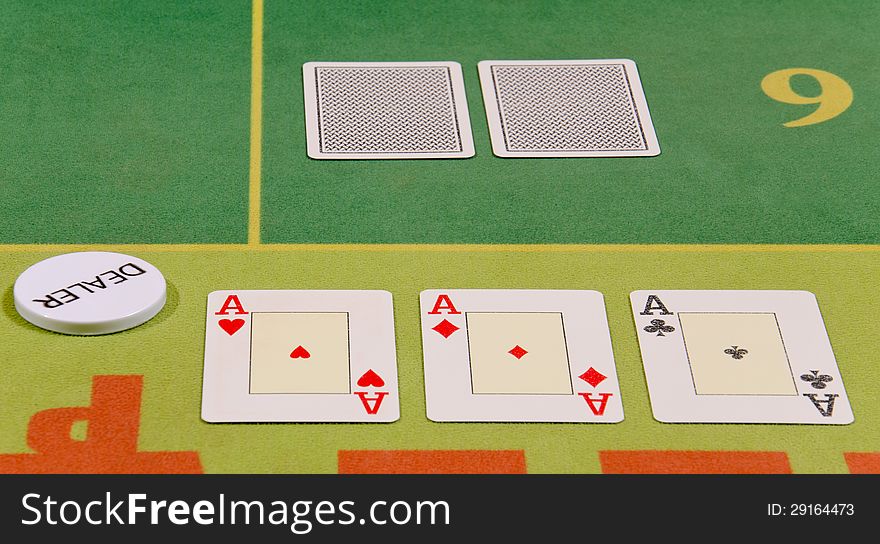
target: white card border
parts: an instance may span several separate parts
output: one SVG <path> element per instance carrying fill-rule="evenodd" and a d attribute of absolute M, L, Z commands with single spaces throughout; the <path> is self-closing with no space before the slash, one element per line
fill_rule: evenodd
<path fill-rule="evenodd" d="M 779 290 L 638 290 L 631 293 L 630 298 L 654 419 L 666 423 L 750 423 L 846 425 L 854 421 L 852 410 L 815 296 L 809 291 Z M 693 381 L 680 331 L 679 312 L 775 313 L 795 382 L 797 395 L 697 395 L 693 388 Z M 804 392 L 821 394 L 839 392 L 835 400 L 833 421 L 823 416 L 803 396 Z M 834 378 L 835 388 L 828 390 L 815 390 L 797 378 L 816 366 Z M 644 326 L 657 317 L 676 328 L 676 337 L 664 337 L 673 342 L 658 342 L 656 335 L 645 331 Z M 653 315 L 641 315 L 648 295 L 657 295 L 673 315 L 661 315 L 657 309 Z M 659 361 L 678 360 L 686 363 L 676 367 L 662 366 Z"/>
<path fill-rule="evenodd" d="M 392 294 L 381 290 L 220 290 L 211 292 L 207 298 L 206 333 L 201 418 L 208 423 L 284 422 L 295 423 L 332 423 L 336 422 L 387 423 L 396 421 L 400 418 L 398 381 Z M 349 379 L 352 393 L 344 394 L 301 393 L 297 394 L 249 394 L 251 336 L 252 312 L 347 312 L 349 316 L 349 333 L 351 368 Z M 355 358 L 366 350 L 372 355 L 371 361 L 362 366 L 372 368 L 382 376 L 389 394 L 383 399 L 379 414 L 367 414 L 359 398 L 353 392 L 359 390 L 356 381 L 362 372 L 356 367 Z M 224 317 L 214 314 L 229 295 L 239 295 L 248 314 L 245 325 L 230 338 L 216 323 Z M 258 300 L 254 295 L 272 300 Z M 237 317 L 231 313 L 227 318 Z"/>
<path fill-rule="evenodd" d="M 478 63 L 479 76 L 490 133 L 493 151 L 496 156 L 504 158 L 570 157 L 575 158 L 608 157 L 648 157 L 660 155 L 661 151 L 635 62 L 630 59 L 591 59 L 587 60 L 483 60 Z M 510 151 L 505 148 L 504 132 L 497 101 L 497 95 L 491 70 L 493 66 L 506 65 L 594 65 L 598 64 L 622 64 L 630 82 L 630 87 L 645 139 L 647 149 L 631 151 L 622 150 L 606 151 L 534 151 L 524 152 Z"/>
<path fill-rule="evenodd" d="M 312 61 L 302 64 L 305 117 L 305 126 L 307 138 L 307 153 L 310 158 L 321 160 L 369 160 L 392 159 L 461 159 L 474 157 L 475 150 L 467 100 L 461 66 L 458 62 L 450 61 L 404 62 L 331 62 Z M 411 152 L 391 153 L 328 153 L 321 151 L 318 125 L 316 79 L 315 69 L 321 67 L 340 67 L 359 68 L 382 67 L 415 67 L 418 66 L 441 66 L 447 68 L 450 74 L 452 94 L 456 109 L 456 120 L 458 124 L 462 151 L 438 153 L 415 153 Z"/>
<path fill-rule="evenodd" d="M 625 418 L 603 296 L 599 291 L 586 290 L 430 289 L 420 292 L 420 314 L 425 372 L 426 413 L 429 419 L 436 422 L 522 422 L 573 423 L 619 423 Z M 568 349 L 570 377 L 575 391 L 571 395 L 559 394 L 490 394 L 474 395 L 472 391 L 469 364 L 449 365 L 451 355 L 461 358 L 461 351 L 467 352 L 467 330 L 455 331 L 466 333 L 445 340 L 431 327 L 446 318 L 464 330 L 464 312 L 562 312 Z M 607 376 L 599 388 L 612 393 L 603 416 L 594 416 L 579 393 L 597 393 L 578 377 L 587 369 L 577 365 L 575 361 L 584 361 Z M 428 314 L 439 294 L 449 295 L 461 315 L 441 314 L 429 319 Z M 587 339 L 575 332 L 591 329 L 596 332 Z M 470 299 L 464 304 L 456 303 L 456 297 Z"/>

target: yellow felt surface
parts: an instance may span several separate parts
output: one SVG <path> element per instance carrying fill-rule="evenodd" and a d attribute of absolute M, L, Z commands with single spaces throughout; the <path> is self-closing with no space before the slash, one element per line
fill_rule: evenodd
<path fill-rule="evenodd" d="M 392 246 L 291 248 L 262 246 L 258 249 L 160 248 L 115 248 L 144 258 L 162 270 L 170 284 L 168 305 L 154 320 L 139 328 L 106 337 L 69 337 L 43 331 L 23 322 L 12 307 L 11 284 L 21 269 L 54 253 L 22 249 L 0 253 L 0 269 L 5 287 L 0 332 L 4 346 L 3 376 L 0 386 L 0 453 L 26 452 L 25 436 L 28 420 L 37 411 L 55 407 L 88 405 L 92 376 L 100 374 L 135 374 L 144 376 L 139 448 L 145 451 L 198 451 L 206 472 L 336 472 L 338 450 L 496 449 L 525 451 L 528 472 L 598 472 L 600 450 L 742 450 L 786 452 L 794 472 L 846 472 L 844 452 L 880 451 L 880 400 L 875 393 L 876 308 L 880 307 L 880 296 L 873 287 L 880 271 L 880 252 L 867 248 L 632 247 L 514 248 Z M 767 425 L 674 425 L 657 423 L 652 416 L 628 298 L 633 289 L 804 289 L 816 293 L 855 415 L 855 423 L 847 426 Z M 323 424 L 206 424 L 199 419 L 206 297 L 211 290 L 239 289 L 386 289 L 394 294 L 402 418 L 396 423 L 379 425 Z M 465 288 L 596 289 L 605 297 L 626 418 L 621 424 L 439 424 L 426 420 L 417 294 L 425 288 Z"/>

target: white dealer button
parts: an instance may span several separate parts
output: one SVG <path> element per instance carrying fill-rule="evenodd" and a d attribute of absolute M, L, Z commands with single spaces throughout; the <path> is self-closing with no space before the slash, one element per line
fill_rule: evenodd
<path fill-rule="evenodd" d="M 36 263 L 19 275 L 14 287 L 14 301 L 16 309 L 23 318 L 39 327 L 61 333 L 77 335 L 97 335 L 117 332 L 141 325 L 156 315 L 164 306 L 166 299 L 166 281 L 159 270 L 147 262 L 132 256 L 110 252 L 76 252 L 56 256 Z"/>

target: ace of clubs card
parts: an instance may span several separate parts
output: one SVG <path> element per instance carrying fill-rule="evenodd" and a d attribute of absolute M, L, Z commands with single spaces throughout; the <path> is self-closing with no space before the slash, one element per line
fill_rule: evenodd
<path fill-rule="evenodd" d="M 803 291 L 670 291 L 638 291 L 631 293 L 631 300 L 654 416 L 660 422 L 727 423 L 850 424 L 854 417 L 814 294 Z"/>
<path fill-rule="evenodd" d="M 425 370 L 427 415 L 434 422 L 619 422 L 623 420 L 623 411 L 602 294 L 593 291 L 539 290 L 468 290 L 443 289 L 422 291 L 420 301 Z"/>
<path fill-rule="evenodd" d="M 342 291 L 242 290 L 212 292 L 208 299 L 202 409 L 202 418 L 209 422 L 392 422 L 400 418 L 392 301 L 390 293 L 383 291 Z"/>

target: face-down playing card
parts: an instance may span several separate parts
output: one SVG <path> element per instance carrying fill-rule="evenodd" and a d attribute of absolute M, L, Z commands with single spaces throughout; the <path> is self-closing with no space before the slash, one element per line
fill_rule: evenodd
<path fill-rule="evenodd" d="M 627 59 L 605 59 L 601 60 L 515 61 L 487 60 L 479 63 L 480 80 L 487 114 L 494 154 L 500 157 L 625 157 L 658 155 L 660 150 L 635 63 Z"/>
<path fill-rule="evenodd" d="M 432 421 L 485 422 L 619 422 L 624 418 L 602 294 L 593 291 L 537 290 L 471 290 L 441 289 L 423 291 L 420 296 L 425 373 L 427 415 Z"/>
<path fill-rule="evenodd" d="M 815 297 L 812 293 L 801 291 L 636 291 L 630 295 L 654 416 L 661 422 L 847 424 L 853 422 L 853 415 Z"/>
<path fill-rule="evenodd" d="M 456 62 L 310 62 L 303 65 L 304 90 L 308 156 L 314 159 L 381 159 L 466 158 L 475 155 L 461 68 Z"/>
<path fill-rule="evenodd" d="M 208 298 L 202 417 L 207 422 L 392 422 L 400 418 L 391 294 L 384 291 L 213 291 Z"/>

